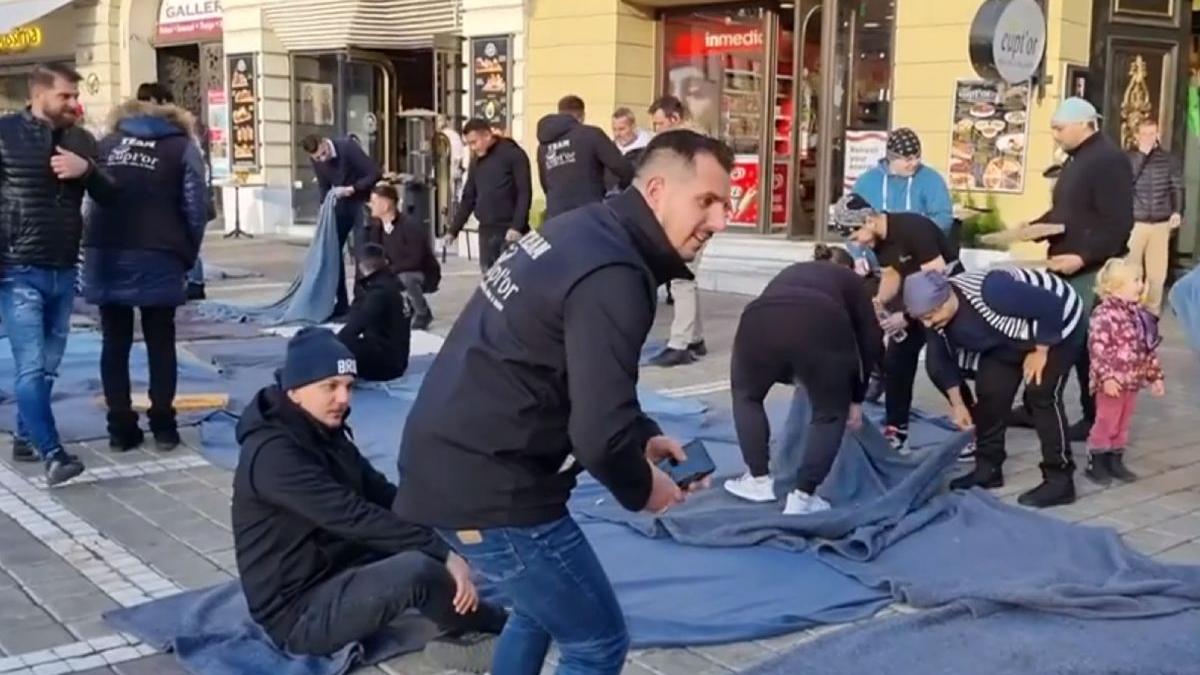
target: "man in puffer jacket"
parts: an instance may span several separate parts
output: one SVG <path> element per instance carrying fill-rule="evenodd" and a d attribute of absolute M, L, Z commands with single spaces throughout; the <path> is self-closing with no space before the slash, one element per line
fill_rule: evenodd
<path fill-rule="evenodd" d="M 134 308 L 138 308 L 149 361 L 149 422 L 158 450 L 172 450 L 179 444 L 173 401 L 176 391 L 175 309 L 186 301 L 185 277 L 196 261 L 206 223 L 209 196 L 201 152 L 193 137 L 194 121 L 189 112 L 174 106 L 133 100 L 114 111 L 110 134 L 100 144 L 100 162 L 118 183 L 118 194 L 110 205 L 95 204 L 88 210 L 84 246 L 84 293 L 87 301 L 100 307 L 102 332 L 101 377 L 108 410 L 109 447 L 120 452 L 139 446 L 144 438 L 131 403 L 129 357 L 133 336 Z"/>

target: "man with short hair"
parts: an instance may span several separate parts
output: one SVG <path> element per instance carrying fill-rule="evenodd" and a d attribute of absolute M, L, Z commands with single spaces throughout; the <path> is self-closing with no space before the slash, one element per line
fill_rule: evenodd
<path fill-rule="evenodd" d="M 528 234 L 491 269 L 451 331 L 425 379 L 405 426 L 399 462 L 404 479 L 393 508 L 405 519 L 433 527 L 512 603 L 513 614 L 498 644 L 492 673 L 539 673 L 551 641 L 558 646 L 561 672 L 616 675 L 623 667 L 629 639 L 621 609 L 598 558 L 566 508 L 577 474 L 587 469 L 626 509 L 659 513 L 684 500 L 684 492 L 656 463 L 666 458 L 684 459 L 682 448 L 641 411 L 636 388 L 641 347 L 655 319 L 655 288 L 673 278 L 691 275 L 686 265 L 726 223 L 733 156 L 727 145 L 691 132 L 677 131 L 658 135 L 648 146 L 632 188 L 602 204 L 592 204 L 552 219 L 538 232 Z"/>
<path fill-rule="evenodd" d="M 633 178 L 633 168 L 614 143 L 600 128 L 583 124 L 585 117 L 584 102 L 578 96 L 568 95 L 559 100 L 557 114 L 548 115 L 539 120 L 537 130 L 539 179 L 547 200 L 546 218 L 550 218 L 587 204 L 603 200 L 606 194 L 605 171 L 611 172 L 616 178 L 617 188 L 627 188 Z"/>
<path fill-rule="evenodd" d="M 652 138 L 652 134 L 645 130 L 638 127 L 635 115 L 630 108 L 622 106 L 616 109 L 613 114 L 612 125 L 613 139 L 618 149 L 632 162 L 636 161 L 635 151 L 643 150 Z"/>
<path fill-rule="evenodd" d="M 332 139 L 311 134 L 300 140 L 300 147 L 309 157 L 318 182 L 320 200 L 324 201 L 328 193 L 333 192 L 338 199 L 335 214 L 340 254 L 352 232 L 354 233 L 354 259 L 358 257 L 358 250 L 365 243 L 363 230 L 364 206 L 373 187 L 382 177 L 380 169 L 353 139 Z M 339 260 L 338 269 L 339 273 L 336 300 L 333 317 L 341 317 L 349 308 L 349 299 L 345 281 L 345 266 Z"/>
<path fill-rule="evenodd" d="M 243 412 L 236 429 L 241 452 L 233 481 L 232 524 L 239 577 L 251 616 L 278 647 L 297 654 L 328 655 L 371 636 L 408 611 L 415 609 L 452 635 L 499 633 L 505 621 L 504 611 L 479 601 L 468 565 L 427 528 L 406 521 L 389 510 L 397 489 L 358 452 L 346 423 L 357 366 L 353 355 L 328 328 L 304 328 L 288 342 L 284 364 L 273 384 L 259 391 Z"/>
<path fill-rule="evenodd" d="M 413 309 L 412 330 L 427 330 L 434 316 L 425 295 L 427 289 L 434 291 L 441 278 L 440 265 L 434 255 L 427 228 L 401 214 L 398 209 L 399 197 L 396 188 L 388 184 L 379 184 L 373 190 L 368 205 L 372 220 L 368 238 L 382 247 L 389 270 L 399 283 L 408 297 Z"/>
<path fill-rule="evenodd" d="M 472 119 L 464 125 L 463 132 L 466 142 L 474 156 L 460 202 L 450 223 L 445 239 L 446 246 L 455 240 L 473 213 L 479 223 L 480 268 L 485 273 L 499 257 L 506 243 L 514 242 L 529 231 L 529 215 L 532 198 L 531 174 L 528 155 L 515 141 L 495 133 L 491 125 L 484 119 Z"/>
<path fill-rule="evenodd" d="M 36 66 L 29 77 L 30 104 L 24 111 L 0 117 L 0 236 L 0 316 L 8 335 L 16 372 L 17 427 L 13 445 L 13 458 L 19 461 L 43 461 L 48 485 L 55 485 L 79 475 L 85 469 L 80 460 L 63 449 L 51 407 L 51 394 L 56 373 L 65 350 L 75 291 L 83 225 L 82 206 L 85 193 L 100 202 L 111 201 L 117 190 L 110 176 L 96 165 L 97 143 L 91 134 L 78 125 L 80 76 L 71 66 L 53 64 Z"/>
<path fill-rule="evenodd" d="M 1185 201 L 1181 167 L 1175 157 L 1161 147 L 1158 123 L 1152 119 L 1145 119 L 1137 126 L 1137 148 L 1127 153 L 1135 176 L 1133 194 L 1135 224 L 1129 242 L 1129 261 L 1136 267 L 1143 271 L 1147 290 L 1146 307 L 1157 316 L 1161 313 L 1164 288 L 1169 268 L 1171 233 L 1181 225 Z"/>
<path fill-rule="evenodd" d="M 388 381 L 402 376 L 407 368 L 410 353 L 411 333 L 409 312 L 399 283 L 389 269 L 384 249 L 379 243 L 369 243 L 364 246 L 358 265 L 362 279 L 360 292 L 356 294 L 343 327 L 338 334 L 339 339 L 352 351 L 359 368 L 358 375 L 367 381 Z"/>
<path fill-rule="evenodd" d="M 648 110 L 652 117 L 652 127 L 655 133 L 658 133 L 685 126 L 687 122 L 686 110 L 681 100 L 675 96 L 669 94 L 661 96 L 652 103 Z"/>

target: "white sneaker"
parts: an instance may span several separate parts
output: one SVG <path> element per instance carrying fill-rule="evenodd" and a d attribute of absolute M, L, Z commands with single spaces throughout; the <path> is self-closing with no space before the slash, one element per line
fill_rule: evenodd
<path fill-rule="evenodd" d="M 783 512 L 784 515 L 804 515 L 813 514 L 829 510 L 831 507 L 829 503 L 821 497 L 814 495 L 810 495 L 800 490 L 795 490 L 788 494 Z"/>
<path fill-rule="evenodd" d="M 775 501 L 776 498 L 773 491 L 773 479 L 768 475 L 760 477 L 755 477 L 746 472 L 743 476 L 728 480 L 723 484 L 726 491 L 737 497 L 751 502 L 762 503 Z"/>

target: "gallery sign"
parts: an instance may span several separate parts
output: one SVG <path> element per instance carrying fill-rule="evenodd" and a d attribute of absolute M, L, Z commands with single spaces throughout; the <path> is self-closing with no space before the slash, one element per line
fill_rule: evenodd
<path fill-rule="evenodd" d="M 969 35 L 969 55 L 974 69 L 983 79 L 1003 81 L 1012 84 L 1023 82 L 1033 77 L 1040 67 L 1046 49 L 1046 18 L 1041 6 L 1037 0 L 986 0 L 976 13 Z"/>
<path fill-rule="evenodd" d="M 222 18 L 223 12 L 220 0 L 161 0 L 157 32 L 157 39 L 167 41 L 188 41 L 221 38 L 223 29 Z"/>

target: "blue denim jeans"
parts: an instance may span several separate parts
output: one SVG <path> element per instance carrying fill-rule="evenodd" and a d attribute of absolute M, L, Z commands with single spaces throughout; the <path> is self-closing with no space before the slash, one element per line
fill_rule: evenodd
<path fill-rule="evenodd" d="M 203 262 L 201 258 L 197 257 L 194 265 L 187 273 L 186 279 L 189 284 L 203 285 L 205 282 Z"/>
<path fill-rule="evenodd" d="M 491 674 L 496 675 L 536 675 L 541 672 L 551 641 L 560 648 L 558 675 L 619 675 L 630 643 L 623 614 L 601 564 L 578 525 L 569 516 L 552 522 L 536 526 L 468 531 L 439 530 L 439 534 L 461 555 L 482 578 L 503 594 L 512 605 L 510 617 L 497 643 Z"/>
<path fill-rule="evenodd" d="M 0 318 L 6 327 L 16 369 L 15 393 L 18 412 L 18 437 L 29 440 L 45 460 L 61 447 L 51 406 L 51 391 L 66 345 L 75 290 L 76 271 L 74 267 L 61 268 L 16 265 L 0 271 Z"/>

